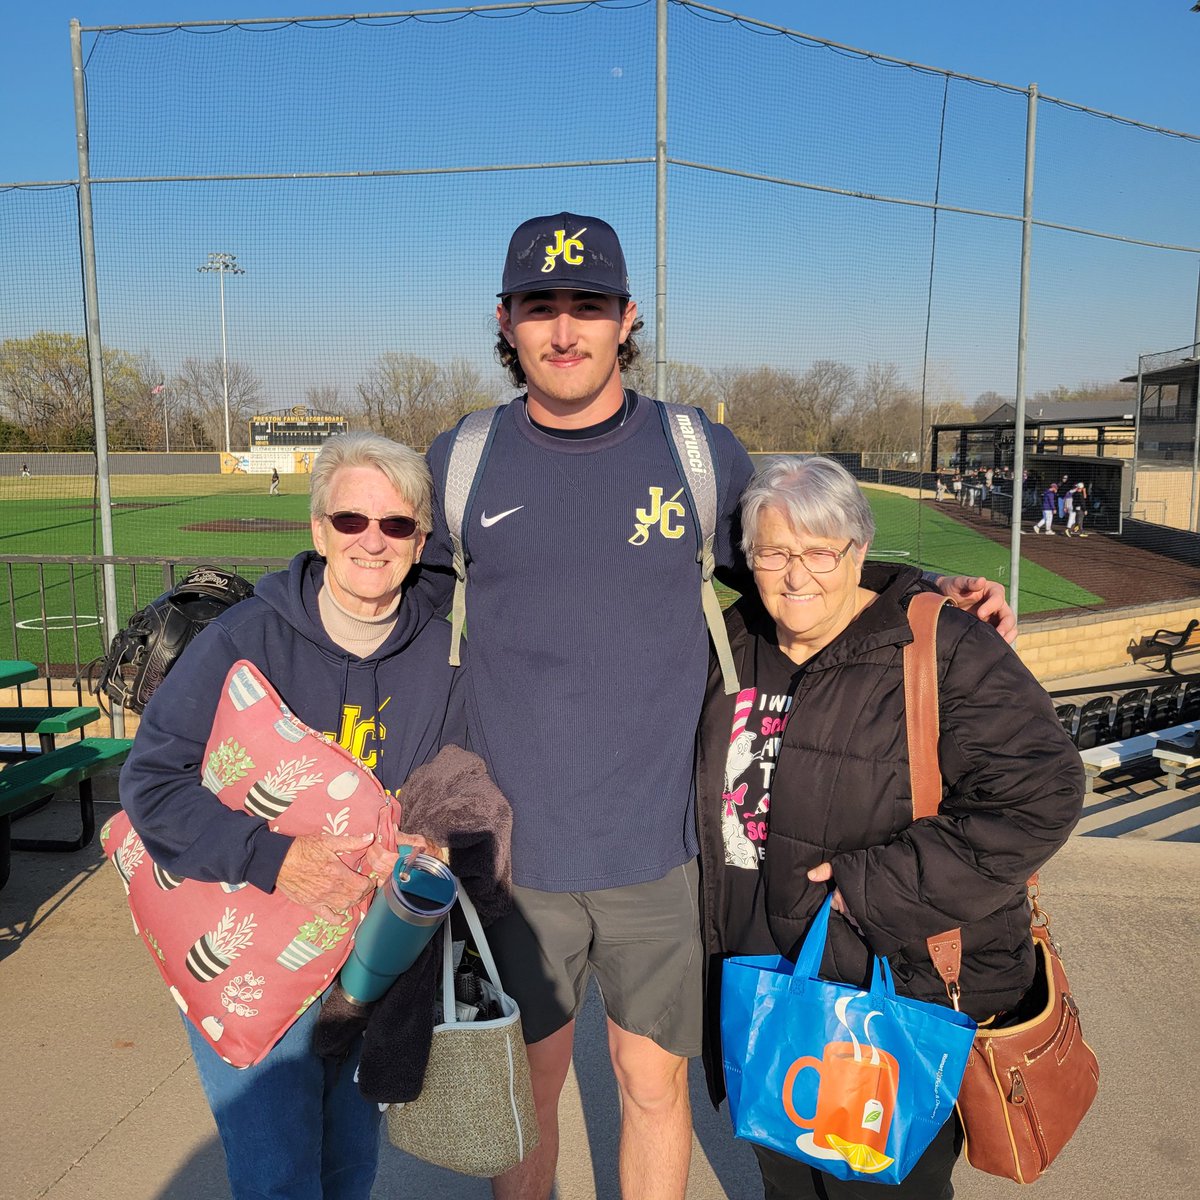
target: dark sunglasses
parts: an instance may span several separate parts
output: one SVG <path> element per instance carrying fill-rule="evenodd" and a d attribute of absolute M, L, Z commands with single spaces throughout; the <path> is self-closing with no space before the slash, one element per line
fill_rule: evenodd
<path fill-rule="evenodd" d="M 417 521 L 411 516 L 391 516 L 375 519 L 358 512 L 347 511 L 330 514 L 326 514 L 326 518 L 337 532 L 348 535 L 355 535 L 364 532 L 372 521 L 376 519 L 382 533 L 389 538 L 401 539 L 411 537 L 417 531 Z"/>

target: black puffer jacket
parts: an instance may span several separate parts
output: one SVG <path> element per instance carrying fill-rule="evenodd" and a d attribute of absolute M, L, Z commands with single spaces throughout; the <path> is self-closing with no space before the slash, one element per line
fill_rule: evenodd
<path fill-rule="evenodd" d="M 882 593 L 841 635 L 805 664 L 782 739 L 772 786 L 764 875 L 768 925 L 779 952 L 794 959 L 828 888 L 808 881 L 805 872 L 825 860 L 866 940 L 834 912 L 821 974 L 864 987 L 869 981 L 870 950 L 888 957 L 900 993 L 947 1004 L 946 992 L 929 959 L 924 939 L 953 927 L 963 929 L 962 1008 L 978 1019 L 1016 1005 L 1034 973 L 1025 882 L 1063 844 L 1080 815 L 1084 788 L 1080 756 L 1062 730 L 1046 693 L 992 627 L 950 607 L 943 609 L 938 629 L 939 755 L 946 791 L 938 816 L 913 823 L 904 710 L 902 650 L 912 637 L 905 613 L 908 600 L 923 587 L 913 569 L 869 567 L 862 583 Z M 720 827 L 723 774 L 735 704 L 712 671 L 698 741 L 698 788 L 704 933 L 708 963 L 706 1064 L 714 1103 L 722 1096 L 718 1003 L 721 958 L 741 952 L 714 922 L 727 869 Z M 774 641 L 773 625 L 755 595 L 745 597 L 725 615 L 742 686 L 749 686 L 756 637 Z"/>

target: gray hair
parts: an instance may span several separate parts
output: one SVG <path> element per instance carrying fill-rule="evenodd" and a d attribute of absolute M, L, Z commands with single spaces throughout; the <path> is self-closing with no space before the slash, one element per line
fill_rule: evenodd
<path fill-rule="evenodd" d="M 347 433 L 330 438 L 323 445 L 313 465 L 310 486 L 310 510 L 313 518 L 328 516 L 327 505 L 334 474 L 342 468 L 371 467 L 379 470 L 396 490 L 411 506 L 420 531 L 427 534 L 432 530 L 432 477 L 424 458 L 413 449 L 374 433 Z"/>
<path fill-rule="evenodd" d="M 759 467 L 741 498 L 742 550 L 749 558 L 762 511 L 768 508 L 783 514 L 795 530 L 822 537 L 853 540 L 857 545 L 867 547 L 874 537 L 875 523 L 869 503 L 856 481 L 840 463 L 823 456 L 806 457 L 778 457 L 769 459 Z"/>

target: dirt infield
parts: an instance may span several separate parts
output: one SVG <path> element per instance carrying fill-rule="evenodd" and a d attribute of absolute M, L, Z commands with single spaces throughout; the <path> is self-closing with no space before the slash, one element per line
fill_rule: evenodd
<path fill-rule="evenodd" d="M 193 524 L 183 527 L 183 532 L 258 533 L 277 533 L 307 531 L 311 528 L 308 522 L 283 520 L 261 517 L 249 517 L 251 518 L 223 519 Z"/>
<path fill-rule="evenodd" d="M 1200 609 L 1200 568 L 1129 544 L 1109 534 L 1091 533 L 1085 538 L 1067 538 L 1059 529 L 1054 537 L 1032 534 L 1026 521 L 1021 540 L 1021 556 L 1104 598 L 1104 604 L 1038 612 L 1037 620 L 1089 611 L 1195 598 Z M 950 502 L 922 501 L 995 542 L 1008 547 L 1011 535 L 1008 526 L 992 522 L 988 511 L 982 513 Z"/>

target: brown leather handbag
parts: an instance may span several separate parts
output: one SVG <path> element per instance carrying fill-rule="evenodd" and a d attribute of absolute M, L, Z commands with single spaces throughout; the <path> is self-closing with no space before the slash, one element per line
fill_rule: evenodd
<path fill-rule="evenodd" d="M 1056 943 L 1051 940 L 1047 915 L 1038 905 L 1037 874 L 1030 881 L 1031 931 L 1036 958 L 1035 980 L 1015 1011 L 978 1028 L 958 1097 L 957 1109 L 965 1134 L 965 1156 L 972 1167 L 1021 1183 L 1036 1181 L 1068 1142 L 1094 1100 L 1098 1088 L 1099 1063 L 1082 1035 L 1079 1014 Z M 915 639 L 905 650 L 905 695 L 914 820 L 937 813 L 943 785 L 937 755 L 939 725 L 937 691 L 936 622 L 945 598 L 931 593 L 913 597 L 908 613 Z M 960 999 L 961 931 L 955 928 L 928 939 L 929 953 L 956 1010 Z"/>

